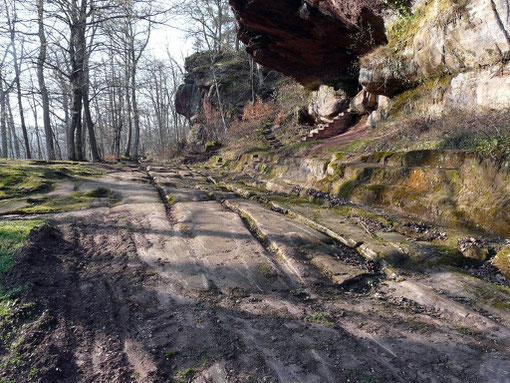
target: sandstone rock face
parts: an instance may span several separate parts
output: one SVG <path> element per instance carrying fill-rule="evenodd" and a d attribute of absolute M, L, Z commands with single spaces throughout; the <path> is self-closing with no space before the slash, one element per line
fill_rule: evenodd
<path fill-rule="evenodd" d="M 485 111 L 494 110 L 500 110 L 510 107 L 510 64 L 503 66 L 495 66 L 487 69 L 461 73 L 452 79 L 450 89 L 448 93 L 448 106 L 461 110 L 470 110 L 477 109 Z"/>
<path fill-rule="evenodd" d="M 246 60 L 234 55 L 225 55 L 213 56 L 208 52 L 199 52 L 185 59 L 185 68 L 186 72 L 185 83 L 178 88 L 175 101 L 177 112 L 191 120 L 196 121 L 203 109 L 204 101 L 214 107 L 219 107 L 216 91 L 214 76 L 217 80 L 221 100 L 226 113 L 236 108 L 242 109 L 244 105 L 251 97 L 250 70 Z"/>
<path fill-rule="evenodd" d="M 252 55 L 258 63 L 292 77 L 305 85 L 312 87 L 324 84 L 355 83 L 357 75 L 356 63 L 359 56 L 368 52 L 376 46 L 386 43 L 386 38 L 383 19 L 381 15 L 383 0 L 290 0 L 280 1 L 258 0 L 229 0 L 239 25 L 238 35 L 240 40 L 246 44 L 248 53 Z"/>
<path fill-rule="evenodd" d="M 405 89 L 415 86 L 417 82 L 424 78 L 475 71 L 505 62 L 510 53 L 510 6 L 507 0 L 477 0 L 465 1 L 435 0 L 425 2 L 420 0 L 415 8 L 415 19 L 406 26 L 403 22 L 399 25 L 403 30 L 400 43 L 392 44 L 391 38 L 389 46 L 380 48 L 364 57 L 360 71 L 360 82 L 370 93 L 392 96 Z M 482 94 L 484 85 L 475 79 L 478 75 L 467 75 L 465 80 L 479 82 L 472 89 L 477 88 L 477 94 Z M 490 87 L 491 80 L 481 80 Z"/>

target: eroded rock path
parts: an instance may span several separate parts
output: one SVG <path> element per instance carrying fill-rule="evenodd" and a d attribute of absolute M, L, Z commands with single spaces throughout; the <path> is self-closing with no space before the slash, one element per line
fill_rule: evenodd
<path fill-rule="evenodd" d="M 37 382 L 304 382 L 510 382 L 510 334 L 502 320 L 466 309 L 449 312 L 428 302 L 429 295 L 412 281 L 393 282 L 354 251 L 305 225 L 229 193 L 203 191 L 207 178 L 185 168 L 154 166 L 148 168 L 124 165 L 108 168 L 108 175 L 94 182 L 122 195 L 121 201 L 113 207 L 102 207 L 52 216 L 52 228 L 41 233 L 10 277 L 12 281 L 23 280 L 31 286 L 29 297 L 36 302 L 41 314 L 37 322 L 29 323 L 21 349 L 29 355 L 30 364 L 38 369 Z M 29 381 L 20 375 L 17 382 Z"/>

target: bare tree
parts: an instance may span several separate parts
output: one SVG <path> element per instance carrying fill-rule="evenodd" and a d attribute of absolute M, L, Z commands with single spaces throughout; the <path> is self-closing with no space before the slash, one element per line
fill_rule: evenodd
<path fill-rule="evenodd" d="M 49 160 L 55 160 L 55 151 L 53 143 L 53 134 L 51 126 L 50 109 L 49 95 L 45 79 L 44 70 L 47 57 L 47 42 L 44 27 L 43 17 L 44 11 L 43 0 L 37 0 L 38 28 L 38 35 L 40 43 L 38 60 L 37 63 L 37 69 L 39 88 L 42 100 L 43 116 L 43 120 L 45 135 L 46 149 L 47 155 Z"/>
<path fill-rule="evenodd" d="M 22 99 L 21 78 L 21 61 L 19 60 L 16 41 L 16 35 L 17 13 L 15 5 L 17 3 L 8 4 L 6 0 L 4 0 L 5 8 L 5 14 L 7 21 L 7 25 L 9 33 L 11 46 L 11 53 L 13 60 L 13 64 L 15 72 L 15 81 L 17 92 L 18 105 L 22 131 L 24 140 L 26 158 L 32 158 L 31 153 L 29 139 L 25 119 Z M 10 5 L 12 8 L 13 14 L 11 15 Z M 21 48 L 23 52 L 23 42 Z"/>

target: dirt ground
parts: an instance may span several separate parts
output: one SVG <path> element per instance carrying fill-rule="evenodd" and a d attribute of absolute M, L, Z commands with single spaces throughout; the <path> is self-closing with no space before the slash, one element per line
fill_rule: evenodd
<path fill-rule="evenodd" d="M 371 383 L 395 382 L 474 383 L 510 383 L 510 333 L 503 319 L 467 308 L 448 313 L 440 307 L 464 303 L 445 298 L 435 307 L 425 304 L 424 291 L 415 291 L 416 299 L 409 299 L 403 291 L 412 291 L 413 281 L 391 281 L 366 262 L 356 261 L 351 249 L 337 243 L 328 243 L 324 249 L 303 242 L 318 235 L 308 229 L 288 226 L 288 235 L 284 243 L 289 259 L 269 248 L 240 215 L 196 188 L 204 178 L 184 168 L 159 169 L 164 180 L 152 179 L 142 166 L 130 165 L 109 165 L 106 176 L 94 181 L 96 187 L 106 187 L 123 197 L 115 206 L 92 207 L 85 210 L 47 216 L 50 224 L 34 234 L 18 263 L 5 278 L 4 286 L 9 289 L 25 286 L 19 299 L 36 303 L 22 317 L 15 330 L 21 334 L 16 349 L 22 364 L 0 370 L 0 382 L 80 383 L 147 382 L 284 382 L 293 383 L 346 382 Z M 350 283 L 337 283 L 321 273 L 306 254 L 313 251 L 328 254 L 334 251 L 341 267 L 358 268 Z M 161 183 L 174 191 L 166 204 Z M 280 229 L 289 223 L 279 222 Z"/>

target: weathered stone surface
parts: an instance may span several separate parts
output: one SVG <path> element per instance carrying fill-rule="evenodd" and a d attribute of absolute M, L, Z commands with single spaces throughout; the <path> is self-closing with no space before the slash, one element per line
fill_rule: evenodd
<path fill-rule="evenodd" d="M 176 108 L 176 112 L 190 119 L 197 114 L 200 109 L 203 93 L 197 85 L 193 82 L 189 82 L 184 84 L 180 85 L 177 91 L 175 101 Z"/>
<path fill-rule="evenodd" d="M 417 73 L 417 66 L 413 63 L 408 63 L 403 60 L 399 60 L 394 62 L 391 59 L 387 60 L 386 57 L 379 57 L 375 55 L 366 58 L 363 65 L 360 70 L 359 79 L 360 84 L 369 92 L 373 94 L 391 97 L 405 89 L 411 87 L 416 83 Z"/>
<path fill-rule="evenodd" d="M 370 114 L 368 119 L 366 125 L 373 128 L 377 126 L 383 119 L 381 112 L 378 110 L 376 110 L 371 113 Z"/>
<path fill-rule="evenodd" d="M 229 0 L 234 10 L 239 26 L 238 35 L 241 41 L 246 44 L 248 52 L 261 64 L 294 78 L 301 83 L 311 86 L 327 83 L 352 82 L 357 76 L 357 71 L 353 65 L 357 61 L 359 56 L 368 52 L 378 45 L 386 43 L 383 18 L 380 14 L 383 2 L 379 0 L 329 0 L 325 1 L 313 0 L 302 1 L 298 0 L 275 1 L 261 0 Z"/>
<path fill-rule="evenodd" d="M 252 154 L 244 154 L 236 163 L 236 171 L 242 171 L 257 178 L 262 173 L 276 175 L 265 183 L 266 188 L 279 193 L 292 193 L 293 188 L 297 186 L 303 189 L 316 189 L 360 204 L 391 209 L 397 212 L 409 214 L 443 225 L 450 225 L 458 227 L 482 227 L 487 231 L 506 237 L 510 237 L 510 217 L 508 213 L 510 206 L 510 171 L 508 167 L 488 160 L 482 160 L 477 154 L 468 151 L 436 150 L 422 150 L 393 153 L 375 153 L 371 155 L 333 156 L 330 161 L 311 158 L 280 158 L 276 163 L 274 158 L 262 160 L 262 154 L 255 160 Z M 261 161 L 271 164 L 263 167 Z"/>
<path fill-rule="evenodd" d="M 451 82 L 447 100 L 447 107 L 463 110 L 469 110 L 478 109 L 486 111 L 489 110 L 500 110 L 510 107 L 510 64 L 503 66 L 495 66 L 484 70 L 462 73 L 453 78 Z"/>

